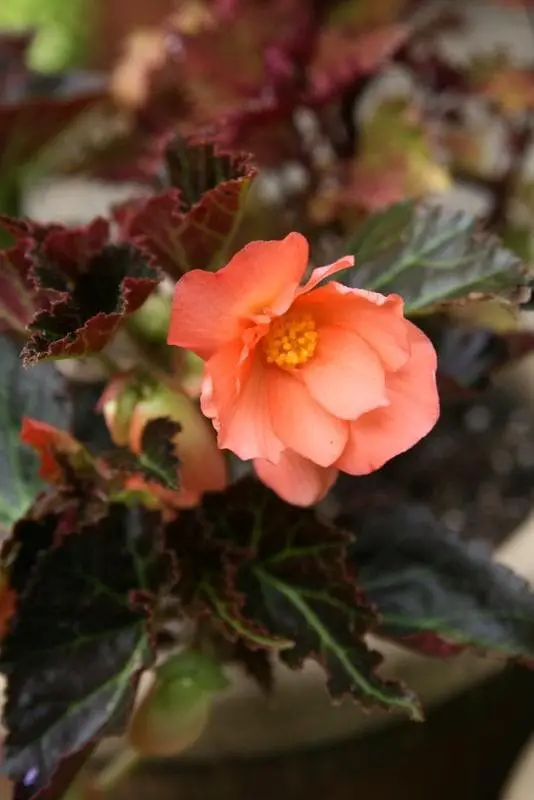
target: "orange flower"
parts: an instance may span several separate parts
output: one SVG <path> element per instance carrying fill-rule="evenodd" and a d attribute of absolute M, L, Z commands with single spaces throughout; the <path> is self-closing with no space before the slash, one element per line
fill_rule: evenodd
<path fill-rule="evenodd" d="M 254 459 L 258 476 L 288 502 L 304 506 L 319 500 L 331 486 L 339 470 L 356 475 L 367 474 L 410 447 L 430 431 L 440 412 L 435 380 L 436 354 L 428 338 L 403 316 L 403 299 L 348 287 L 334 281 L 318 287 L 325 278 L 353 265 L 353 257 L 345 257 L 330 265 L 314 270 L 305 285 L 299 286 L 308 265 L 308 244 L 302 235 L 292 232 L 284 240 L 249 243 L 216 273 L 194 270 L 184 275 L 176 285 L 168 343 L 192 350 L 206 361 L 201 397 L 202 410 L 216 426 L 219 447 L 229 449 L 243 459 Z"/>

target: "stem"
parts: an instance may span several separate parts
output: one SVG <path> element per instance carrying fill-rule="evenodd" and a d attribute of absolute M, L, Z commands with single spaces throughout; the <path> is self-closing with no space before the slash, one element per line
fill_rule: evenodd
<path fill-rule="evenodd" d="M 140 365 L 143 370 L 157 381 L 164 384 L 174 392 L 178 391 L 182 392 L 181 384 L 178 378 L 175 374 L 169 372 L 155 357 L 155 349 L 147 345 L 126 322 L 124 330 L 128 334 L 130 341 Z"/>
<path fill-rule="evenodd" d="M 135 766 L 140 762 L 141 758 L 140 754 L 132 748 L 125 746 L 100 773 L 93 783 L 94 788 L 99 792 L 107 792 L 113 788 L 124 778 L 128 775 Z"/>
<path fill-rule="evenodd" d="M 94 356 L 102 365 L 109 374 L 109 378 L 121 372 L 122 371 L 119 366 L 108 354 L 101 350 L 100 352 L 94 355 Z"/>

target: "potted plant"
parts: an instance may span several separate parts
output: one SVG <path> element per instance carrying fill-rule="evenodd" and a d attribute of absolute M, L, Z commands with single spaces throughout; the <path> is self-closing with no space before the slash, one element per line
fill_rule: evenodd
<path fill-rule="evenodd" d="M 451 18 L 412 19 L 416 3 L 400 3 L 384 17 L 365 2 L 353 18 L 343 5 L 318 11 L 304 2 L 289 8 L 238 3 L 213 5 L 173 19 L 175 41 L 166 63 L 149 66 L 142 119 L 157 119 L 157 140 L 131 135 L 151 148 L 152 159 L 133 165 L 146 181 L 142 192 L 109 215 L 75 228 L 13 216 L 1 218 L 13 244 L 3 251 L 2 398 L 2 554 L 2 671 L 6 678 L 4 769 L 21 797 L 61 797 L 99 740 L 126 732 L 125 745 L 95 784 L 77 791 L 102 791 L 142 757 L 172 756 L 195 744 L 197 757 L 242 751 L 267 752 L 279 745 L 282 719 L 288 746 L 319 739 L 335 738 L 381 720 L 380 710 L 422 718 L 421 698 L 435 697 L 495 667 L 469 650 L 531 660 L 534 600 L 527 583 L 509 569 L 531 578 L 530 529 L 507 540 L 530 513 L 533 460 L 527 443 L 533 420 L 493 377 L 533 349 L 533 337 L 518 322 L 530 289 L 528 238 L 516 215 L 528 208 L 528 184 L 521 169 L 533 136 L 525 91 L 511 113 L 502 63 L 458 69 L 439 54 L 435 38 Z M 462 111 L 473 103 L 505 128 L 510 159 L 501 174 L 473 161 L 471 121 Z M 420 200 L 450 182 L 451 174 L 485 187 L 491 200 L 481 219 Z M 421 89 L 415 97 L 377 101 L 368 116 L 360 114 L 370 86 L 394 61 Z M 258 39 L 227 74 L 223 54 L 237 22 Z M 293 715 L 268 712 L 259 692 L 234 677 L 246 673 L 293 704 Z M 73 383 L 71 363 L 88 357 L 100 365 L 100 385 Z M 325 712 L 324 683 L 334 699 L 349 698 L 340 710 Z M 183 60 L 175 88 L 168 81 L 176 51 Z M 436 162 L 435 142 L 448 147 L 443 165 Z M 215 63 L 222 84 L 203 83 Z M 171 96 L 187 98 L 173 117 Z M 364 718 L 352 701 L 378 712 Z"/>

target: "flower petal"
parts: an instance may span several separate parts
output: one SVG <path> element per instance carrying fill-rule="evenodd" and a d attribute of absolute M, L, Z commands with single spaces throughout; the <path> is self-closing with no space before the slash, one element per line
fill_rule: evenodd
<path fill-rule="evenodd" d="M 354 420 L 363 414 L 378 407 L 387 405 L 386 382 L 384 369 L 378 357 L 371 347 L 357 334 L 347 329 L 328 327 L 319 328 L 317 348 L 314 357 L 304 364 L 299 373 L 312 396 L 330 413 L 344 420 Z"/>
<path fill-rule="evenodd" d="M 284 501 L 300 506 L 308 506 L 320 501 L 335 482 L 338 472 L 335 468 L 329 467 L 325 469 L 287 449 L 281 456 L 277 465 L 262 459 L 254 460 L 254 468 L 260 480 L 279 495 Z"/>
<path fill-rule="evenodd" d="M 243 357 L 243 344 L 239 339 L 231 342 L 222 347 L 206 362 L 201 388 L 200 402 L 202 413 L 213 421 L 214 426 L 218 431 L 220 426 L 219 417 L 224 414 L 236 402 L 242 381 L 248 365 Z"/>
<path fill-rule="evenodd" d="M 267 368 L 261 356 L 252 353 L 242 365 L 235 364 L 231 367 L 225 359 L 214 357 L 208 362 L 207 371 L 211 385 L 211 394 L 202 404 L 202 411 L 214 417 L 214 425 L 218 431 L 218 443 L 220 448 L 230 450 L 243 460 L 264 458 L 277 463 L 284 446 L 273 431 L 267 392 Z"/>
<path fill-rule="evenodd" d="M 244 322 L 234 314 L 235 298 L 228 291 L 224 283 L 219 278 L 220 273 L 210 273 L 199 270 L 194 270 L 184 275 L 177 283 L 174 293 L 170 325 L 167 340 L 168 344 L 191 350 L 203 359 L 207 359 L 223 345 L 240 336 L 244 327 Z"/>
<path fill-rule="evenodd" d="M 307 241 L 301 234 L 292 233 L 281 240 L 251 242 L 236 254 L 227 265 L 214 274 L 197 269 L 185 274 L 178 282 L 175 288 L 171 321 L 168 338 L 168 344 L 190 349 L 205 360 L 223 345 L 240 336 L 251 317 L 269 312 L 282 313 L 290 306 L 307 265 L 309 248 Z"/>
<path fill-rule="evenodd" d="M 297 292 L 297 296 L 308 293 L 318 285 L 322 281 L 331 275 L 354 266 L 354 256 L 345 256 L 328 265 L 314 269 L 309 279 Z"/>
<path fill-rule="evenodd" d="M 390 405 L 370 412 L 351 424 L 349 441 L 344 452 L 336 464 L 339 469 L 350 474 L 359 475 L 367 474 L 381 467 L 392 458 L 409 449 L 430 432 L 439 417 L 439 399 L 435 382 L 436 355 L 430 340 L 411 323 L 406 322 L 411 348 L 411 358 L 404 368 L 387 376 L 387 389 Z"/>
<path fill-rule="evenodd" d="M 312 314 L 317 324 L 350 329 L 359 334 L 377 353 L 387 370 L 397 370 L 406 363 L 410 352 L 403 314 L 403 299 L 396 295 L 385 296 L 363 290 L 351 289 L 336 282 L 332 282 L 315 290 L 295 303 L 295 308 Z"/>
<path fill-rule="evenodd" d="M 338 419 L 323 408 L 313 398 L 303 383 L 289 372 L 275 366 L 269 369 L 267 387 L 270 412 L 273 428 L 276 434 L 286 447 L 324 467 L 331 465 L 342 453 L 347 443 L 348 427 L 346 423 Z"/>

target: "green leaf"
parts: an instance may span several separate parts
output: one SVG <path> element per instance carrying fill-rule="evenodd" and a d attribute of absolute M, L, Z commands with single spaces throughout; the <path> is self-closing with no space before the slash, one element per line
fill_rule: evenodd
<path fill-rule="evenodd" d="M 170 489 L 178 490 L 178 470 L 180 462 L 176 451 L 175 438 L 180 432 L 181 428 L 180 424 L 168 418 L 159 418 L 148 421 L 143 430 L 141 441 L 141 451 L 139 458 L 145 477 L 156 478 L 161 484 Z"/>
<path fill-rule="evenodd" d="M 151 597 L 169 578 L 168 567 L 152 517 L 137 509 L 129 511 L 116 504 L 97 522 L 80 526 L 70 512 L 59 511 L 19 521 L 9 545 L 10 585 L 20 597 L 11 628 L 3 642 L 0 668 L 8 680 L 4 719 L 9 732 L 5 744 L 3 770 L 24 789 L 26 798 L 36 797 L 51 781 L 61 761 L 84 747 L 91 739 L 122 728 L 134 698 L 136 674 L 151 664 L 153 656 L 148 625 L 152 607 Z"/>
<path fill-rule="evenodd" d="M 430 654 L 445 655 L 450 646 L 472 646 L 477 649 L 510 657 L 530 660 L 534 658 L 534 594 L 524 580 L 493 560 L 489 546 L 483 541 L 462 539 L 454 534 L 425 507 L 400 504 L 388 510 L 373 509 L 371 513 L 355 513 L 341 518 L 342 524 L 349 525 L 359 535 L 350 547 L 351 558 L 366 596 L 379 612 L 381 620 L 377 633 L 400 640 L 406 640 Z"/>
<path fill-rule="evenodd" d="M 126 449 L 116 449 L 104 454 L 106 464 L 123 476 L 141 476 L 150 483 L 154 483 L 174 491 L 179 490 L 179 468 L 180 462 L 176 448 L 176 438 L 182 429 L 179 423 L 166 417 L 158 417 L 148 421 L 144 427 L 141 439 L 141 452 L 135 453 Z"/>
<path fill-rule="evenodd" d="M 187 613 L 209 614 L 233 640 L 241 639 L 251 647 L 279 651 L 283 660 L 292 668 L 299 669 L 308 657 L 317 660 L 326 670 L 329 690 L 334 697 L 350 695 L 366 705 L 402 710 L 415 719 L 420 719 L 420 708 L 414 696 L 399 684 L 385 680 L 375 671 L 382 658 L 367 647 L 364 637 L 374 622 L 373 612 L 365 603 L 347 559 L 348 535 L 318 519 L 313 510 L 290 507 L 255 479 L 243 479 L 222 493 L 207 495 L 199 508 L 183 512 L 168 530 L 168 545 L 177 557 L 181 578 L 176 588 Z"/>
<path fill-rule="evenodd" d="M 66 403 L 62 396 L 64 380 L 52 364 L 43 364 L 29 370 L 24 369 L 19 356 L 20 344 L 5 336 L 0 336 L 0 367 L 2 374 L 0 385 L 0 533 L 9 531 L 16 520 L 24 515 L 43 486 L 38 474 L 38 456 L 19 440 L 22 416 L 33 417 L 53 425 L 60 425 L 65 422 Z"/>
<path fill-rule="evenodd" d="M 477 230 L 477 219 L 466 212 L 453 212 L 443 208 L 404 202 L 371 216 L 344 249 L 355 256 L 356 268 L 347 273 L 345 282 L 351 286 L 401 295 L 405 301 L 406 311 L 410 313 L 423 311 L 454 300 L 496 295 L 512 299 L 521 298 L 521 287 L 526 287 L 528 283 L 526 272 L 519 259 L 494 238 Z"/>

